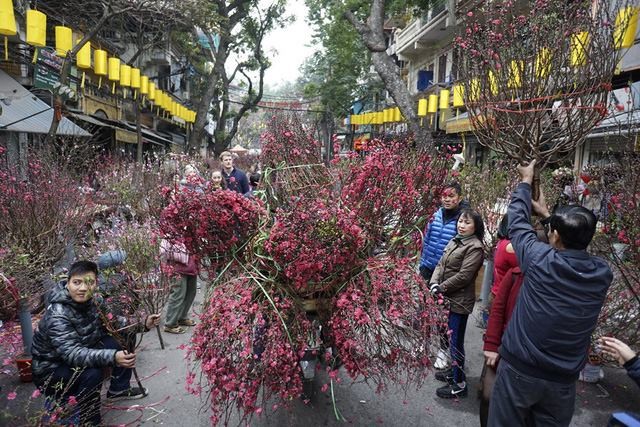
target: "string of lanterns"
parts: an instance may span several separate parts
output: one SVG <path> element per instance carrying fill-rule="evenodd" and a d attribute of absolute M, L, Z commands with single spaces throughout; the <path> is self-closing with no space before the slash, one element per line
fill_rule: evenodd
<path fill-rule="evenodd" d="M 456 109 L 464 107 L 465 86 L 459 83 L 453 85 L 452 90 L 442 88 L 438 94 L 432 94 L 418 101 L 417 114 L 421 118 L 431 115 L 431 124 L 438 110 L 446 110 L 450 109 L 451 91 L 453 92 L 452 106 Z M 629 6 L 619 10 L 616 19 L 613 37 L 615 49 L 627 49 L 633 46 L 638 28 L 638 20 L 640 16 L 640 7 Z M 405 121 L 398 107 L 391 107 L 381 111 L 350 115 L 347 122 L 346 118 L 344 123 L 357 126 L 364 125 L 379 125 Z M 591 35 L 587 32 L 579 32 L 570 36 L 570 51 L 569 62 L 574 67 L 579 67 L 586 64 L 588 46 Z M 536 77 L 545 78 L 551 73 L 552 51 L 548 48 L 542 48 L 536 56 L 534 67 Z M 525 66 L 524 60 L 512 60 L 509 65 L 507 72 L 509 77 L 507 84 L 508 88 L 516 89 L 521 87 Z M 468 102 L 473 103 L 479 99 L 481 88 L 481 80 L 473 77 L 468 83 Z M 487 79 L 488 87 L 493 95 L 498 95 L 498 81 L 495 72 L 489 69 Z"/>
<path fill-rule="evenodd" d="M 195 122 L 196 112 L 173 100 L 170 95 L 156 88 L 155 83 L 139 69 L 123 63 L 116 57 L 109 57 L 107 51 L 100 49 L 93 49 L 93 56 L 91 45 L 88 41 L 78 51 L 75 58 L 75 65 L 82 73 L 80 88 L 85 88 L 86 71 L 92 70 L 98 78 L 98 87 L 102 87 L 102 82 L 105 77 L 111 84 L 111 93 L 115 95 L 117 86 L 121 86 L 123 97 L 126 98 L 130 89 L 133 100 L 150 101 L 152 110 L 157 106 L 156 113 L 162 117 L 177 118 L 182 119 L 187 126 Z M 37 10 L 31 9 L 26 12 L 26 43 L 35 47 L 33 62 L 36 62 L 39 48 L 46 47 L 47 15 Z M 14 13 L 13 0 L 0 0 L 0 35 L 4 36 L 4 58 L 8 61 L 8 36 L 14 36 L 18 33 Z M 54 27 L 56 55 L 65 58 L 73 45 L 73 30 L 63 25 Z"/>

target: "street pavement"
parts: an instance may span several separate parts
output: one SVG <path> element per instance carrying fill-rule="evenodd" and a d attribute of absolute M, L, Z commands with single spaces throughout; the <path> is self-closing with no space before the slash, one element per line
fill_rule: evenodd
<path fill-rule="evenodd" d="M 482 332 L 475 324 L 475 315 L 469 321 L 465 343 L 467 354 L 467 380 L 470 386 L 468 398 L 457 400 L 445 400 L 435 397 L 435 389 L 443 384 L 431 377 L 422 388 L 405 395 L 392 388 L 385 394 L 379 395 L 366 384 L 353 382 L 341 371 L 341 383 L 335 385 L 335 407 L 347 421 L 337 421 L 330 393 L 321 393 L 320 388 L 327 381 L 325 376 L 317 377 L 311 402 L 293 401 L 290 409 L 268 410 L 250 420 L 250 426 L 298 426 L 303 427 L 347 425 L 364 426 L 479 426 L 478 412 L 477 385 L 482 366 Z M 177 347 L 188 342 L 190 334 L 178 335 L 163 333 L 166 348 L 161 350 L 157 335 L 154 331 L 146 335 L 138 352 L 138 372 L 150 394 L 142 400 L 119 402 L 103 409 L 105 422 L 111 425 L 123 425 L 210 426 L 210 411 L 205 401 L 188 393 L 185 389 L 187 362 L 184 358 L 185 351 Z M 576 408 L 571 426 L 605 426 L 610 413 L 620 409 L 640 411 L 640 391 L 621 369 L 605 368 L 605 378 L 597 385 L 578 382 Z M 34 389 L 33 384 L 20 384 L 16 376 L 0 375 L 0 410 L 18 418 L 10 421 L 0 415 L 0 425 L 24 426 L 26 413 L 33 415 L 42 408 L 42 399 L 29 399 Z M 194 311 L 198 312 L 204 290 L 199 289 Z M 8 391 L 16 391 L 18 397 L 10 401 L 6 398 Z M 233 416 L 229 425 L 236 425 L 239 419 Z"/>

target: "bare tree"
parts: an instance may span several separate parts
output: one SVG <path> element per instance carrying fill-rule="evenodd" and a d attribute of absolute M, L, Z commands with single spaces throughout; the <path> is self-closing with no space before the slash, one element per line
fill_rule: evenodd
<path fill-rule="evenodd" d="M 416 111 L 416 106 L 407 87 L 400 74 L 400 69 L 391 56 L 386 52 L 387 48 L 383 30 L 385 15 L 385 0 L 372 0 L 366 18 L 362 17 L 362 8 L 350 8 L 344 11 L 344 16 L 356 29 L 370 53 L 373 65 L 408 124 L 409 130 L 414 136 L 417 142 L 424 143 L 430 140 L 430 136 L 420 125 L 420 121 Z"/>
<path fill-rule="evenodd" d="M 208 113 L 212 114 L 215 125 L 213 152 L 219 153 L 225 150 L 229 145 L 238 128 L 238 123 L 245 113 L 257 106 L 263 95 L 264 78 L 265 70 L 271 65 L 262 47 L 265 35 L 276 26 L 281 25 L 287 20 L 284 16 L 284 1 L 278 0 L 266 7 L 255 0 L 213 0 L 204 2 L 214 14 L 217 28 L 204 29 L 209 43 L 209 48 L 206 53 L 209 61 L 213 63 L 213 67 L 206 77 L 205 89 L 196 108 L 197 113 L 193 131 L 188 142 L 188 150 L 193 152 L 198 149 L 203 139 L 208 119 Z M 237 79 L 246 87 L 246 95 L 239 101 L 232 99 L 229 86 Z M 239 60 L 235 67 L 231 68 L 227 64 L 233 56 L 244 58 Z M 232 108 L 233 104 L 239 105 L 237 109 Z M 217 44 L 213 37 L 219 37 Z M 227 127 L 228 119 L 232 124 Z"/>
<path fill-rule="evenodd" d="M 520 10 L 513 0 L 499 0 L 485 5 L 468 13 L 466 27 L 457 41 L 461 59 L 460 72 L 464 90 L 464 99 L 477 136 L 481 143 L 520 162 L 537 159 L 538 171 L 546 165 L 557 161 L 580 145 L 591 131 L 607 114 L 607 100 L 615 70 L 622 53 L 616 49 L 621 33 L 613 24 L 619 11 L 628 5 L 626 0 L 612 0 L 601 2 L 565 2 L 557 1 L 531 2 L 529 10 Z M 621 14 L 617 23 L 618 28 L 627 26 Z"/>

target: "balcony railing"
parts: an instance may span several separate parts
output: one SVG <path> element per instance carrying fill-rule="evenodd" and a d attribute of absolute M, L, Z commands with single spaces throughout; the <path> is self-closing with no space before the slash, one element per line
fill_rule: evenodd
<path fill-rule="evenodd" d="M 446 17 L 448 10 L 449 0 L 437 0 L 427 12 L 417 19 L 415 19 L 399 32 L 396 39 L 396 46 L 399 53 L 410 43 L 413 43 L 418 35 L 434 24 L 438 21 Z"/>

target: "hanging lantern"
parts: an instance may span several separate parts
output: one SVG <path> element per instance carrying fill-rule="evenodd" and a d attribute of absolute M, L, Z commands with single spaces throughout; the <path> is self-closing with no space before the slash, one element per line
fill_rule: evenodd
<path fill-rule="evenodd" d="M 522 76 L 524 65 L 523 61 L 512 60 L 510 64 L 510 71 L 509 76 L 508 87 L 513 88 L 520 88 L 522 85 Z"/>
<path fill-rule="evenodd" d="M 137 99 L 137 94 L 138 90 L 140 87 L 140 69 L 131 67 L 131 77 L 130 79 L 131 87 L 134 91 L 133 100 Z"/>
<path fill-rule="evenodd" d="M 77 68 L 82 69 L 81 88 L 84 88 L 85 80 L 85 70 L 91 68 L 91 49 L 90 42 L 87 41 L 80 49 L 76 55 L 76 64 Z"/>
<path fill-rule="evenodd" d="M 56 54 L 61 57 L 66 57 L 68 51 L 72 50 L 72 37 L 73 33 L 71 28 L 64 26 L 55 26 L 55 42 Z"/>
<path fill-rule="evenodd" d="M 149 80 L 148 76 L 142 75 L 140 78 L 140 94 L 143 95 L 148 95 L 149 91 Z"/>
<path fill-rule="evenodd" d="M 104 50 L 98 49 L 94 51 L 94 73 L 99 76 L 98 88 L 101 88 L 102 78 L 107 75 L 107 52 Z"/>
<path fill-rule="evenodd" d="M 399 107 L 395 107 L 393 110 L 393 121 L 395 122 L 399 122 L 402 120 L 401 113 Z"/>
<path fill-rule="evenodd" d="M 446 89 L 442 89 L 440 92 L 439 105 L 440 110 L 447 110 L 449 107 L 450 94 L 450 90 Z"/>
<path fill-rule="evenodd" d="M 587 58 L 586 52 L 589 41 L 589 32 L 584 31 L 571 35 L 570 48 L 570 61 L 572 66 L 576 67 L 580 66 L 585 65 Z"/>
<path fill-rule="evenodd" d="M 469 88 L 468 99 L 470 103 L 475 103 L 473 102 L 479 101 L 478 100 L 480 96 L 480 83 L 479 79 L 475 78 L 469 82 Z"/>
<path fill-rule="evenodd" d="M 630 6 L 620 9 L 616 17 L 614 32 L 614 44 L 617 49 L 633 47 L 637 30 L 639 14 L 640 8 Z"/>
<path fill-rule="evenodd" d="M 423 117 L 427 115 L 427 103 L 428 103 L 427 99 L 423 99 L 425 98 L 418 100 L 418 116 Z"/>
<path fill-rule="evenodd" d="M 113 57 L 108 59 L 108 78 L 112 83 L 112 94 L 115 93 L 115 88 L 116 82 L 120 81 L 120 59 Z"/>
<path fill-rule="evenodd" d="M 489 70 L 488 75 L 488 80 L 490 93 L 495 97 L 498 93 L 498 86 L 496 74 L 491 70 Z"/>
<path fill-rule="evenodd" d="M 131 88 L 135 89 L 139 89 L 141 84 L 141 78 L 140 69 L 136 68 L 131 68 Z"/>
<path fill-rule="evenodd" d="M 8 60 L 8 37 L 6 36 L 11 36 L 17 34 L 17 30 L 14 13 L 13 0 L 0 0 L 0 35 L 4 35 L 4 46 L 5 60 Z"/>
<path fill-rule="evenodd" d="M 432 94 L 430 94 L 428 100 L 428 107 L 427 111 L 430 115 L 437 112 L 438 102 L 438 95 Z"/>
<path fill-rule="evenodd" d="M 538 53 L 536 59 L 535 65 L 535 69 L 536 77 L 544 79 L 550 74 L 551 69 L 552 51 L 548 48 L 542 48 Z"/>
<path fill-rule="evenodd" d="M 156 94 L 155 83 L 151 81 L 148 84 L 148 96 L 149 100 L 154 101 L 156 98 Z"/>
<path fill-rule="evenodd" d="M 27 10 L 26 19 L 26 24 L 27 28 L 26 37 L 27 44 L 37 47 L 42 47 L 46 46 L 46 26 L 47 18 L 45 14 L 39 11 L 33 9 Z"/>
<path fill-rule="evenodd" d="M 464 86 L 461 84 L 457 84 L 453 86 L 453 107 L 456 108 L 463 107 L 464 105 Z"/>
<path fill-rule="evenodd" d="M 36 10 L 31 9 L 27 10 L 26 19 L 26 25 L 27 29 L 26 34 L 26 40 L 28 44 L 35 47 L 34 52 L 33 63 L 35 64 L 37 59 L 38 48 L 46 46 L 46 24 L 47 18 L 45 14 Z"/>
<path fill-rule="evenodd" d="M 120 85 L 124 87 L 130 87 L 131 85 L 131 66 L 124 64 L 123 63 L 120 67 Z"/>

